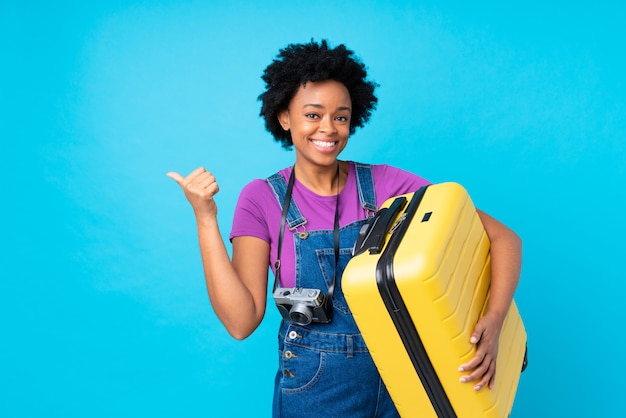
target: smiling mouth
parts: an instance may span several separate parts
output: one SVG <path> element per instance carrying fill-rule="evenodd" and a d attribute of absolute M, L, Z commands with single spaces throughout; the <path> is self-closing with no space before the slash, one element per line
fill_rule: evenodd
<path fill-rule="evenodd" d="M 334 147 L 337 143 L 336 141 L 328 141 L 312 140 L 311 142 L 316 146 L 323 149 L 329 149 Z"/>

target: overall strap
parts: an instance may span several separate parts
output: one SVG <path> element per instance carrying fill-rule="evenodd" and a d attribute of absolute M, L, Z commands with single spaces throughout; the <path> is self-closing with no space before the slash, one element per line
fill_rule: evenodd
<path fill-rule="evenodd" d="M 371 165 L 354 162 L 357 179 L 358 192 L 361 205 L 364 209 L 373 213 L 377 212 L 378 208 L 376 204 L 376 199 Z M 284 178 L 280 173 L 276 173 L 265 180 L 271 186 L 279 205 L 282 209 L 287 187 L 287 183 Z M 292 230 L 302 225 L 306 224 L 307 221 L 301 213 L 295 201 L 291 200 L 287 218 L 289 229 Z"/>
<path fill-rule="evenodd" d="M 339 165 L 338 163 L 336 176 L 337 182 L 337 194 L 335 199 L 334 227 L 333 231 L 334 251 L 335 265 L 332 282 L 328 287 L 327 297 L 323 299 L 326 312 L 332 312 L 332 301 L 336 279 L 337 269 L 339 258 L 340 243 L 339 230 L 339 192 L 338 188 L 339 176 Z M 295 165 L 291 170 L 289 181 L 285 193 L 285 202 L 282 206 L 281 224 L 278 242 L 277 259 L 275 266 L 276 273 L 272 291 L 275 291 L 280 283 L 281 261 L 280 263 L 284 228 L 287 221 L 288 212 L 292 201 L 292 193 L 295 180 Z"/>
<path fill-rule="evenodd" d="M 360 202 L 364 209 L 373 213 L 377 212 L 376 200 L 372 170 L 372 165 L 355 162 L 358 190 Z"/>
<path fill-rule="evenodd" d="M 284 203 L 287 187 L 287 183 L 281 173 L 276 173 L 265 180 L 271 186 L 275 196 L 281 209 L 283 209 L 283 201 Z M 306 224 L 307 220 L 302 215 L 296 203 L 293 199 L 290 199 L 289 209 L 287 215 L 287 223 L 291 231 L 302 225 Z"/>

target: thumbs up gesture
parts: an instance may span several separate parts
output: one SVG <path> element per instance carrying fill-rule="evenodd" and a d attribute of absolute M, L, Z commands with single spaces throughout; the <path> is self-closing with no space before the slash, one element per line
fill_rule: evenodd
<path fill-rule="evenodd" d="M 202 166 L 192 171 L 186 178 L 176 172 L 168 172 L 167 176 L 171 178 L 179 184 L 192 207 L 196 216 L 211 216 L 215 217 L 217 214 L 217 206 L 214 200 L 214 196 L 218 193 L 219 187 L 214 176 L 211 172 L 206 171 Z"/>

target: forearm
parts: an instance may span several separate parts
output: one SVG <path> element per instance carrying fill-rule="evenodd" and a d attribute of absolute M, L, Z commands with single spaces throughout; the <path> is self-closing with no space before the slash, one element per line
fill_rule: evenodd
<path fill-rule="evenodd" d="M 508 311 L 519 281 L 521 266 L 521 241 L 514 233 L 513 236 L 502 242 L 497 242 L 492 245 L 491 256 L 492 254 L 492 277 L 490 289 L 490 296 L 488 308 L 488 313 L 497 317 L 503 321 Z"/>
<path fill-rule="evenodd" d="M 208 294 L 212 306 L 218 317 L 230 334 L 237 339 L 242 339 L 251 334 L 260 322 L 264 314 L 265 306 L 257 306 L 252 293 L 240 277 L 233 265 L 228 254 L 218 226 L 217 218 L 210 217 L 197 217 L 197 223 L 199 244 Z"/>
<path fill-rule="evenodd" d="M 469 361 L 460 366 L 459 371 L 470 373 L 461 377 L 462 382 L 477 382 L 474 386 L 474 390 L 479 390 L 486 385 L 493 388 L 495 373 L 495 361 L 497 357 L 499 336 L 519 280 L 521 265 L 521 241 L 517 235 L 507 227 L 485 213 L 478 211 L 480 217 L 491 243 L 491 276 L 490 293 L 487 311 L 484 316 L 479 319 L 470 338 L 470 342 L 477 345 L 476 355 Z"/>
<path fill-rule="evenodd" d="M 502 323 L 508 311 L 519 281 L 521 269 L 522 253 L 522 244 L 520 239 L 517 234 L 504 225 L 494 219 L 483 213 L 481 217 L 484 221 L 491 243 L 491 279 L 489 303 L 487 313 Z"/>

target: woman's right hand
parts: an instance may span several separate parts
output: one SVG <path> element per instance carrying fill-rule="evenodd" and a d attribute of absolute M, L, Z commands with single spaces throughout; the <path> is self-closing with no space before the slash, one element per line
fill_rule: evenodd
<path fill-rule="evenodd" d="M 211 172 L 206 171 L 202 166 L 193 171 L 186 177 L 176 172 L 168 172 L 166 175 L 176 181 L 182 189 L 187 199 L 195 212 L 196 216 L 217 216 L 217 206 L 214 200 L 214 196 L 218 193 L 219 187 L 214 176 Z"/>

